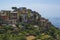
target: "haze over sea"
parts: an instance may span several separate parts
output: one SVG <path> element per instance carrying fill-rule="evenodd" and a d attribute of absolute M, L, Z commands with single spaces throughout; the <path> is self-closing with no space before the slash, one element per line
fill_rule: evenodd
<path fill-rule="evenodd" d="M 52 22 L 52 24 L 59 28 L 60 28 L 60 0 L 0 0 L 0 10 L 11 10 L 11 7 L 15 7 L 13 6 L 18 7 L 24 7 L 32 9 L 34 11 L 35 11 L 39 12 L 42 16 L 43 17 L 47 18 L 48 19 Z"/>
<path fill-rule="evenodd" d="M 60 28 L 60 18 L 50 18 L 50 20 L 52 23 L 54 25 L 59 28 Z"/>

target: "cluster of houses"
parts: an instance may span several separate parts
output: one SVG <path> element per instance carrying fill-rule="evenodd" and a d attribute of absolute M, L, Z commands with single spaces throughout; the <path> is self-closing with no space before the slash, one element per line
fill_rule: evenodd
<path fill-rule="evenodd" d="M 35 26 L 37 23 L 38 25 L 47 27 L 48 26 L 52 23 L 50 22 L 49 21 L 49 20 L 42 17 L 41 16 L 38 12 L 34 11 L 33 11 L 30 9 L 28 9 L 24 7 L 16 8 L 18 7 L 12 7 L 13 10 L 12 11 L 8 10 L 1 10 L 0 13 L 0 25 L 14 25 L 18 23 L 29 23 L 33 24 L 34 22 Z"/>

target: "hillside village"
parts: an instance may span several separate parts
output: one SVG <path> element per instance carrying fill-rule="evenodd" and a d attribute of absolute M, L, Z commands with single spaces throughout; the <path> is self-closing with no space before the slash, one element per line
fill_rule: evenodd
<path fill-rule="evenodd" d="M 48 27 L 50 26 L 51 22 L 48 21 L 50 20 L 43 18 L 45 17 L 41 17 L 41 16 L 38 12 L 34 11 L 33 11 L 30 9 L 28 9 L 24 7 L 19 8 L 15 7 L 12 7 L 13 11 L 7 10 L 1 10 L 0 13 L 0 25 L 15 25 L 19 23 L 28 23 L 26 24 L 30 23 L 35 25 L 39 24 L 37 25 Z M 35 22 L 36 23 L 33 22 L 34 20 Z"/>
<path fill-rule="evenodd" d="M 12 7 L 12 10 L 1 10 L 0 13 L 0 40 L 60 40 L 60 30 L 53 25 L 49 20 L 43 17 L 37 12 L 30 9 L 28 9 L 25 7 L 16 8 L 18 7 Z"/>

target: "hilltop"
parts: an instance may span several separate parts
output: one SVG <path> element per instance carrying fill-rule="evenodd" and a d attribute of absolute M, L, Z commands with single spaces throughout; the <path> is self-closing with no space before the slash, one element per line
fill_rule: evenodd
<path fill-rule="evenodd" d="M 33 39 L 34 40 L 59 40 L 60 38 L 60 29 L 56 28 L 49 20 L 43 17 L 37 12 L 30 9 L 28 9 L 25 7 L 16 8 L 18 7 L 12 7 L 13 10 L 12 11 L 8 10 L 1 10 L 0 13 L 0 40 L 29 40 L 30 37 L 31 40 Z M 32 39 L 31 38 L 32 36 Z"/>

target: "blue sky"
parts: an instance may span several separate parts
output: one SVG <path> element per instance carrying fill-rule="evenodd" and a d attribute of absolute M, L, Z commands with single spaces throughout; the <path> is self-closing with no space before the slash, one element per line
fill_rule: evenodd
<path fill-rule="evenodd" d="M 0 10 L 11 10 L 12 5 L 13 6 L 20 7 L 26 7 L 32 9 L 34 11 L 35 11 L 39 12 L 42 16 L 47 18 L 56 17 L 60 18 L 60 0 L 0 0 Z"/>

